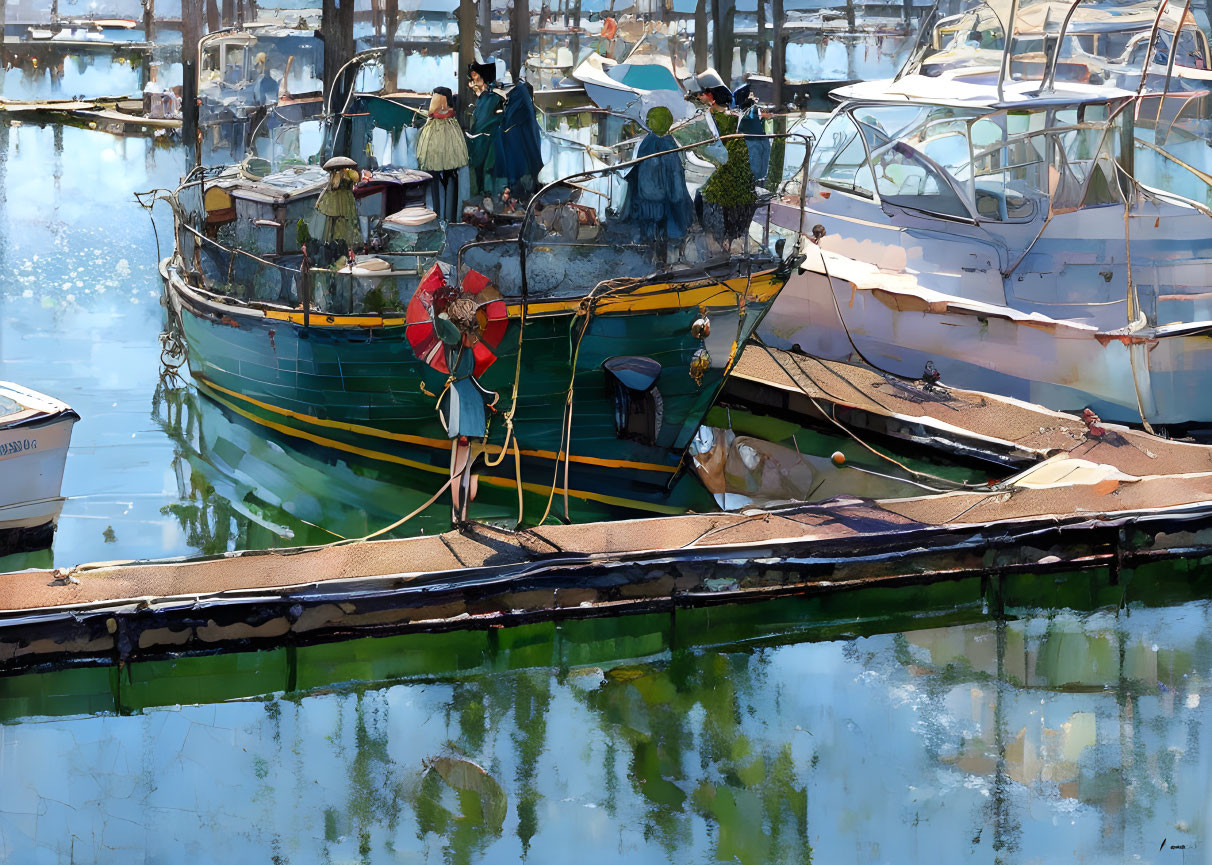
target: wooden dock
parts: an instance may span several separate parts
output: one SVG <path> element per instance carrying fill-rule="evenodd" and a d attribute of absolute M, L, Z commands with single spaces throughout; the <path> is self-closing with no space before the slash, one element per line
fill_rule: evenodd
<path fill-rule="evenodd" d="M 111 664 L 146 658 L 330 641 L 361 635 L 494 627 L 541 619 L 610 615 L 982 577 L 996 605 L 999 580 L 1004 576 L 1097 570 L 1114 587 L 1147 564 L 1212 556 L 1212 447 L 1169 441 L 1112 424 L 1094 438 L 1077 417 L 972 392 L 929 393 L 913 383 L 892 382 L 872 370 L 750 348 L 738 363 L 737 380 L 794 409 L 802 397 L 815 412 L 846 417 L 862 411 L 909 438 L 941 436 L 1036 462 L 1023 474 L 990 487 L 878 502 L 848 498 L 746 514 L 697 514 L 584 525 L 544 526 L 517 533 L 476 523 L 441 535 L 281 551 L 237 553 L 207 560 L 93 564 L 63 572 L 31 571 L 0 576 L 0 672 L 82 663 Z"/>

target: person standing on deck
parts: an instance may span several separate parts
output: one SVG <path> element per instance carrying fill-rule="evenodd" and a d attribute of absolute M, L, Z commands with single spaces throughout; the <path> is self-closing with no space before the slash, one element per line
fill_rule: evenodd
<path fill-rule="evenodd" d="M 633 166 L 625 176 L 626 196 L 619 215 L 620 221 L 638 227 L 642 241 L 654 241 L 658 260 L 665 262 L 668 241 L 683 239 L 693 220 L 694 205 L 687 188 L 681 154 L 675 152 L 678 142 L 668 134 L 673 122 L 673 115 L 667 107 L 659 106 L 648 111 L 645 122 L 649 131 L 637 147 L 635 158 L 651 157 Z"/>
<path fill-rule="evenodd" d="M 434 211 L 446 222 L 457 222 L 461 215 L 458 190 L 459 184 L 458 171 L 470 162 L 467 141 L 451 104 L 454 95 L 449 88 L 438 87 L 433 90 L 427 119 L 418 136 L 417 145 L 418 167 L 434 176 Z"/>
<path fill-rule="evenodd" d="M 480 337 L 476 301 L 452 288 L 446 288 L 435 296 L 431 314 L 435 334 L 443 344 L 444 358 L 451 375 L 439 401 L 440 417 L 452 442 L 450 471 L 452 480 L 451 496 L 456 511 L 465 512 L 467 504 L 476 495 L 476 479 L 468 474 L 472 457 L 472 440 L 483 440 L 487 433 L 487 406 L 495 404 L 497 395 L 483 389 L 476 377 L 474 347 Z"/>
<path fill-rule="evenodd" d="M 314 206 L 325 218 L 324 228 L 321 239 L 327 244 L 339 244 L 345 254 L 361 246 L 362 238 L 353 188 L 360 178 L 356 163 L 349 157 L 339 156 L 329 159 L 323 166 L 329 174 L 329 181 Z"/>
<path fill-rule="evenodd" d="M 497 158 L 496 141 L 502 122 L 504 107 L 504 100 L 501 94 L 491 89 L 496 80 L 496 65 L 494 61 L 483 63 L 472 63 L 469 67 L 470 87 L 476 95 L 467 135 L 470 173 L 470 192 L 473 200 L 485 195 L 496 195 L 503 186 L 497 176 Z"/>
<path fill-rule="evenodd" d="M 537 188 L 537 178 L 543 166 L 541 147 L 541 136 L 533 100 L 533 87 L 523 79 L 511 89 L 505 99 L 501 129 L 496 141 L 496 161 L 497 169 L 515 198 L 525 202 L 529 200 Z"/>
<path fill-rule="evenodd" d="M 727 156 L 697 194 L 696 203 L 703 226 L 726 251 L 730 252 L 732 242 L 746 233 L 756 208 L 755 180 L 750 164 L 749 151 L 743 139 L 737 138 L 724 141 Z M 696 76 L 693 82 L 698 100 L 709 110 L 721 138 L 737 132 L 739 116 L 730 110 L 732 95 L 716 71 L 709 69 Z"/>

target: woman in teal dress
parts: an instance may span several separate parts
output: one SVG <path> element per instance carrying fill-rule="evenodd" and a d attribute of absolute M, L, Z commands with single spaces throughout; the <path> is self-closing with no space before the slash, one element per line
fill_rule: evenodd
<path fill-rule="evenodd" d="M 470 178 L 470 191 L 473 198 L 499 194 L 505 183 L 498 177 L 496 168 L 497 156 L 496 139 L 500 132 L 504 107 L 504 98 L 490 87 L 496 80 L 494 62 L 480 64 L 474 63 L 469 66 L 470 87 L 476 96 L 468 131 L 468 143 Z"/>

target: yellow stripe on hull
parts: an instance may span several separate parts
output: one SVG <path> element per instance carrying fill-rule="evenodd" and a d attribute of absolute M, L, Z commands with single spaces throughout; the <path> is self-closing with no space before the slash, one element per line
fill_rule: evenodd
<path fill-rule="evenodd" d="M 249 403 L 270 412 L 319 427 L 339 430 L 365 436 L 443 450 L 450 450 L 450 439 L 439 439 L 389 432 L 364 425 L 325 419 L 276 406 L 219 385 L 200 373 L 194 373 L 194 378 L 208 388 Z M 678 467 L 625 460 L 615 460 L 576 455 L 567 457 L 573 463 L 613 468 L 624 468 L 674 474 Z M 522 450 L 521 455 L 552 460 L 556 458 L 555 452 L 540 450 Z M 490 456 L 500 455 L 501 447 L 496 445 L 486 445 L 483 450 Z"/>
<path fill-rule="evenodd" d="M 354 446 L 262 418 L 242 408 L 210 389 L 218 386 L 206 381 L 200 381 L 198 385 L 208 392 L 209 396 L 240 416 L 252 422 L 287 436 L 303 439 L 320 445 L 367 458 L 384 461 L 435 474 L 448 475 L 448 470 L 440 467 L 407 459 L 396 455 Z M 685 512 L 682 508 L 579 490 L 569 488 L 568 497 L 619 507 L 665 514 L 680 514 Z M 480 475 L 478 480 L 481 484 L 512 489 L 516 489 L 518 485 L 516 480 Z M 539 484 L 521 482 L 523 491 L 546 497 L 552 490 Z M 562 493 L 562 488 L 557 487 L 556 493 Z"/>

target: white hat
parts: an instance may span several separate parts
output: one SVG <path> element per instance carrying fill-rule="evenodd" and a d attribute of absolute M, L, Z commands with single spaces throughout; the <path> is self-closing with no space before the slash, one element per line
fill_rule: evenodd
<path fill-rule="evenodd" d="M 356 168 L 357 164 L 354 160 L 346 156 L 335 156 L 326 161 L 323 166 L 323 170 L 330 171 L 345 168 Z"/>
<path fill-rule="evenodd" d="M 726 87 L 724 82 L 716 70 L 712 68 L 708 68 L 694 77 L 694 89 L 698 91 L 706 91 L 718 87 Z"/>

